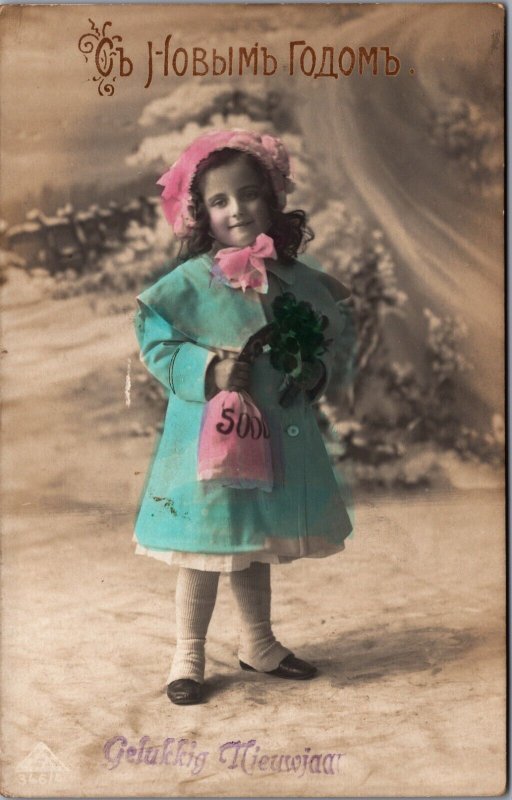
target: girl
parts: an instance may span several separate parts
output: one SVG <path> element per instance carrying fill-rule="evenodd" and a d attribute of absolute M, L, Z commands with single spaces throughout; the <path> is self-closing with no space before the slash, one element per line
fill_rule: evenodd
<path fill-rule="evenodd" d="M 310 404 L 326 387 L 343 323 L 335 302 L 349 295 L 339 283 L 297 259 L 298 248 L 311 238 L 303 211 L 284 212 L 286 196 L 292 189 L 287 151 L 279 138 L 233 129 L 205 134 L 194 141 L 161 179 L 163 208 L 176 236 L 186 244 L 188 259 L 139 296 L 136 327 L 143 363 L 166 388 L 170 397 L 163 432 L 146 484 L 135 528 L 138 552 L 179 566 L 176 593 L 176 648 L 166 691 L 173 704 L 194 704 L 203 700 L 206 634 L 214 606 L 220 572 L 228 572 L 240 619 L 239 665 L 242 669 L 263 672 L 284 679 L 310 679 L 317 668 L 299 659 L 273 636 L 270 617 L 270 565 L 290 562 L 297 558 L 326 556 L 342 550 L 351 526 Z M 273 490 L 226 488 L 196 479 L 198 442 L 205 403 L 223 389 L 248 391 L 269 426 L 274 472 Z M 325 335 L 332 343 L 323 357 L 305 365 L 294 397 L 285 406 L 279 402 L 284 374 L 274 367 L 265 351 L 250 365 L 237 359 L 248 339 L 273 320 L 272 303 L 279 294 L 305 301 L 325 316 Z"/>

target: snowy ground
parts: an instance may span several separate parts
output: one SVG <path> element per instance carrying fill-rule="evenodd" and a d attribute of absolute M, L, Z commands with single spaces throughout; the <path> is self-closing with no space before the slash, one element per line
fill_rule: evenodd
<path fill-rule="evenodd" d="M 172 707 L 163 691 L 172 651 L 175 569 L 133 554 L 132 524 L 153 441 L 132 433 L 147 423 L 148 408 L 133 386 L 131 406 L 125 403 L 125 377 L 129 357 L 134 377 L 138 366 L 129 314 L 108 314 L 108 300 L 94 313 L 87 298 L 41 302 L 18 277 L 4 291 L 3 344 L 4 423 L 2 457 L 3 510 L 2 793 L 11 795 L 302 796 L 493 794 L 505 789 L 505 574 L 503 497 L 499 489 L 359 498 L 356 534 L 340 557 L 300 562 L 274 570 L 274 621 L 279 638 L 301 656 L 318 664 L 321 675 L 303 686 L 237 670 L 234 610 L 227 583 L 222 581 L 208 644 L 208 703 L 190 708 Z M 162 747 L 165 738 L 188 740 L 163 763 L 149 764 L 114 744 L 105 758 L 105 743 L 117 736 L 126 738 L 125 750 L 147 736 L 146 745 Z M 40 741 L 65 765 L 45 783 L 18 766 Z M 225 743 L 255 740 L 242 767 L 243 748 L 221 748 Z M 302 759 L 264 759 L 268 756 L 298 756 Z"/>

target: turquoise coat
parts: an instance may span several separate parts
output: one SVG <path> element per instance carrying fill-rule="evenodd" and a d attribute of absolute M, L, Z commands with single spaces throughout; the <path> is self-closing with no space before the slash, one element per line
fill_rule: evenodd
<path fill-rule="evenodd" d="M 270 426 L 275 469 L 273 491 L 217 487 L 196 479 L 198 439 L 205 402 L 205 373 L 210 362 L 219 351 L 239 353 L 248 339 L 272 319 L 271 302 L 279 291 L 290 291 L 330 318 L 326 336 L 335 340 L 323 358 L 329 380 L 332 358 L 341 337 L 343 320 L 321 273 L 298 260 L 291 267 L 268 261 L 270 289 L 266 296 L 249 289 L 245 293 L 211 279 L 211 256 L 205 255 L 186 261 L 139 295 L 135 326 L 144 364 L 168 391 L 169 399 L 163 431 L 150 468 L 135 526 L 136 538 L 141 545 L 156 550 L 173 550 L 218 554 L 268 550 L 293 558 L 310 555 L 322 555 L 339 550 L 352 527 L 311 406 L 311 399 L 301 393 L 289 408 L 280 407 L 277 394 L 284 376 L 272 367 L 265 353 L 252 364 L 250 394 Z"/>

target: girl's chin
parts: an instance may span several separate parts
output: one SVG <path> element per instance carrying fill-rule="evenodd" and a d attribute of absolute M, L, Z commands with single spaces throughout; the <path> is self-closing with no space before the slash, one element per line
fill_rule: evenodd
<path fill-rule="evenodd" d="M 240 232 L 233 236 L 230 236 L 228 241 L 222 242 L 219 241 L 219 245 L 221 248 L 226 247 L 246 247 L 252 245 L 255 241 L 258 234 L 253 231 L 247 231 L 243 233 Z"/>

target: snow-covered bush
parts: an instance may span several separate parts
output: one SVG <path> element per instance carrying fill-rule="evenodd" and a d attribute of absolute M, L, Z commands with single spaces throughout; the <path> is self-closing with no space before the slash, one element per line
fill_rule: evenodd
<path fill-rule="evenodd" d="M 89 292 L 120 293 L 131 291 L 134 295 L 153 280 L 168 271 L 176 252 L 176 245 L 172 243 L 169 233 L 169 227 L 162 212 L 158 210 L 155 227 L 143 226 L 135 222 L 131 222 L 125 234 L 125 245 L 117 251 L 105 254 L 98 258 L 97 268 L 80 276 L 75 270 L 69 270 L 55 275 L 55 287 L 51 295 L 56 298 L 65 298 Z"/>
<path fill-rule="evenodd" d="M 504 163 L 503 144 L 501 134 L 501 124 L 498 118 L 494 121 L 485 116 L 478 105 L 462 97 L 453 96 L 447 98 L 441 107 L 431 112 L 430 133 L 432 141 L 466 172 L 467 176 L 475 180 L 480 191 L 491 184 L 503 174 Z"/>

